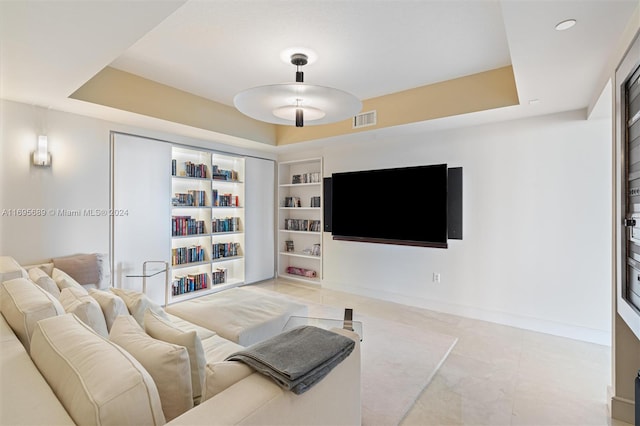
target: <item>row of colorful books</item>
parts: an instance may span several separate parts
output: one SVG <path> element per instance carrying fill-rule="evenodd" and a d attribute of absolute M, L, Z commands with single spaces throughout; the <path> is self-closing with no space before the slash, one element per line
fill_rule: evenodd
<path fill-rule="evenodd" d="M 316 232 L 320 232 L 321 230 L 320 220 L 294 219 L 285 219 L 284 224 L 284 230 L 301 231 Z"/>
<path fill-rule="evenodd" d="M 239 206 L 239 197 L 230 193 L 218 194 L 218 191 L 214 188 L 213 193 L 214 206 L 228 206 L 235 207 Z"/>
<path fill-rule="evenodd" d="M 228 170 L 222 169 L 217 165 L 213 165 L 212 172 L 212 177 L 214 180 L 239 181 L 239 173 L 234 170 Z"/>
<path fill-rule="evenodd" d="M 240 230 L 240 217 L 228 217 L 226 218 L 217 218 L 212 221 L 212 233 L 225 232 L 236 232 Z"/>
<path fill-rule="evenodd" d="M 208 288 L 208 273 L 201 273 L 199 274 L 190 274 L 188 275 L 175 277 L 172 283 L 172 293 L 174 296 L 196 291 L 201 290 Z"/>
<path fill-rule="evenodd" d="M 208 178 L 208 168 L 206 164 L 198 164 L 188 161 L 184 161 L 184 174 L 179 174 L 182 176 L 200 178 Z M 172 176 L 178 176 L 177 165 L 177 160 L 172 158 Z"/>
<path fill-rule="evenodd" d="M 205 251 L 203 247 L 199 245 L 195 246 L 172 248 L 172 265 L 180 265 L 184 264 L 197 262 L 201 262 L 205 260 Z"/>
<path fill-rule="evenodd" d="M 219 259 L 221 258 L 239 256 L 240 254 L 240 243 L 236 242 L 228 242 L 226 243 L 219 243 L 213 244 L 212 257 L 214 259 Z"/>
<path fill-rule="evenodd" d="M 205 223 L 203 220 L 198 220 L 189 216 L 172 216 L 172 236 L 178 236 L 206 234 Z"/>
<path fill-rule="evenodd" d="M 206 206 L 206 191 L 200 190 L 188 190 L 188 193 L 176 193 L 172 200 L 172 206 Z"/>

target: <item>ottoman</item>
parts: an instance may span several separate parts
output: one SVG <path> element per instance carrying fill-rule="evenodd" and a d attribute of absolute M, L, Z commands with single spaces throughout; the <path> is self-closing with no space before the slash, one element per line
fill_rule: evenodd
<path fill-rule="evenodd" d="M 290 316 L 305 316 L 309 313 L 306 305 L 292 301 L 284 296 L 274 294 L 262 289 L 246 287 L 237 287 L 170 305 L 166 307 L 166 311 L 187 321 L 216 332 L 220 336 L 244 346 L 248 346 L 281 333 Z"/>

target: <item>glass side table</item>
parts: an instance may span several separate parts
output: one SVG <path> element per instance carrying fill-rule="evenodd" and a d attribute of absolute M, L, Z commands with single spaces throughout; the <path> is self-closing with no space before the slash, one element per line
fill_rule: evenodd
<path fill-rule="evenodd" d="M 284 326 L 282 331 L 286 331 L 304 325 L 310 325 L 329 330 L 332 328 L 349 328 L 344 326 L 345 325 L 345 321 L 341 319 L 319 318 L 304 316 L 291 316 Z M 351 321 L 352 327 L 352 331 L 356 333 L 360 338 L 361 342 L 363 339 L 363 325 L 361 321 Z"/>
<path fill-rule="evenodd" d="M 143 266 L 142 273 L 127 274 L 126 277 L 131 278 L 142 278 L 142 282 L 143 286 L 142 291 L 146 295 L 147 279 L 163 273 L 165 274 L 165 296 L 164 307 L 166 307 L 168 303 L 169 281 L 169 263 L 165 261 L 144 261 Z M 156 266 L 148 267 L 149 264 L 154 264 Z"/>

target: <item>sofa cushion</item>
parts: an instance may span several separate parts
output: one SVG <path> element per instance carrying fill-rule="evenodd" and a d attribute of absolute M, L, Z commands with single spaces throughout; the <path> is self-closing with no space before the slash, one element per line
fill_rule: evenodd
<path fill-rule="evenodd" d="M 80 285 L 91 284 L 96 285 L 99 280 L 98 263 L 96 254 L 75 254 L 75 255 L 53 258 L 54 267 L 65 272 L 75 279 Z"/>
<path fill-rule="evenodd" d="M 130 289 L 114 288 L 110 288 L 110 291 L 122 298 L 126 305 L 130 314 L 134 317 L 139 324 L 144 328 L 144 323 L 145 311 L 148 309 L 155 313 L 159 316 L 166 320 L 170 320 L 162 307 L 148 298 L 144 293 Z"/>
<path fill-rule="evenodd" d="M 146 310 L 144 317 L 144 329 L 153 338 L 174 344 L 186 347 L 189 355 L 191 372 L 192 387 L 194 404 L 200 403 L 203 392 L 205 377 L 205 368 L 206 362 L 202 343 L 195 331 L 186 332 L 179 329 L 163 318 L 150 310 Z"/>
<path fill-rule="evenodd" d="M 206 400 L 214 396 L 223 391 L 232 385 L 252 374 L 254 370 L 245 364 L 237 361 L 221 361 L 219 362 L 207 363 L 205 370 L 205 387 L 202 401 Z"/>
<path fill-rule="evenodd" d="M 86 291 L 86 289 L 81 285 L 73 278 L 65 272 L 59 269 L 54 267 L 52 271 L 52 277 L 56 283 L 56 284 L 60 290 L 71 287 Z"/>
<path fill-rule="evenodd" d="M 61 290 L 60 300 L 66 312 L 75 314 L 81 320 L 99 334 L 104 337 L 108 337 L 108 332 L 106 322 L 100 306 L 96 300 L 87 294 L 86 290 L 81 290 L 71 287 Z"/>
<path fill-rule="evenodd" d="M 167 421 L 176 417 L 193 407 L 193 401 L 191 377 L 189 354 L 185 347 L 155 339 L 147 335 L 132 316 L 127 315 L 118 317 L 113 324 L 109 335 L 109 339 L 123 348 L 137 359 L 149 373 L 157 386 L 164 414 Z"/>
<path fill-rule="evenodd" d="M 28 279 L 24 278 L 17 278 L 12 280 L 6 281 L 0 284 L 0 310 L 10 326 L 13 330 L 27 351 L 30 352 L 30 347 L 31 337 L 36 324 L 39 320 L 50 317 L 64 314 L 64 309 L 58 300 Z"/>
<path fill-rule="evenodd" d="M 110 331 L 113 323 L 118 316 L 123 315 L 130 315 L 127 307 L 123 300 L 118 296 L 108 291 L 93 289 L 88 289 L 89 295 L 97 301 L 103 313 L 107 328 L 108 331 Z"/>
<path fill-rule="evenodd" d="M 25 265 L 23 266 L 27 271 L 28 273 L 31 269 L 35 268 L 38 268 L 45 272 L 47 275 L 51 277 L 53 268 L 54 267 L 53 262 L 48 262 L 44 263 L 34 264 L 29 265 Z"/>
<path fill-rule="evenodd" d="M 55 282 L 46 272 L 39 268 L 31 268 L 28 272 L 29 278 L 39 286 L 51 294 L 56 298 L 59 299 L 60 295 L 60 290 Z"/>
<path fill-rule="evenodd" d="M 149 374 L 139 362 L 122 348 L 97 334 L 73 314 L 67 314 L 42 320 L 36 326 L 32 342 L 32 359 L 76 424 L 121 425 L 163 425 L 165 421 L 156 385 Z"/>

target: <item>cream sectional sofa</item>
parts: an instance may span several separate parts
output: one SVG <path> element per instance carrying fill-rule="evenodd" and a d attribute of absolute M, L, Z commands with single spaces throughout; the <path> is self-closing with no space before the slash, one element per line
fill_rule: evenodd
<path fill-rule="evenodd" d="M 0 292 L 0 392 L 0 425 L 65 425 L 69 424 L 136 425 L 313 425 L 357 425 L 361 423 L 360 392 L 360 350 L 357 336 L 345 330 L 332 330 L 356 341 L 353 352 L 314 387 L 299 395 L 283 389 L 270 379 L 239 362 L 225 361 L 226 356 L 244 347 L 220 336 L 216 332 L 167 313 L 141 294 L 130 290 L 87 290 L 69 277 L 57 275 L 58 281 L 27 270 L 0 256 Z M 61 295 L 45 289 L 54 281 Z M 101 312 L 105 330 L 96 315 L 96 308 Z"/>

